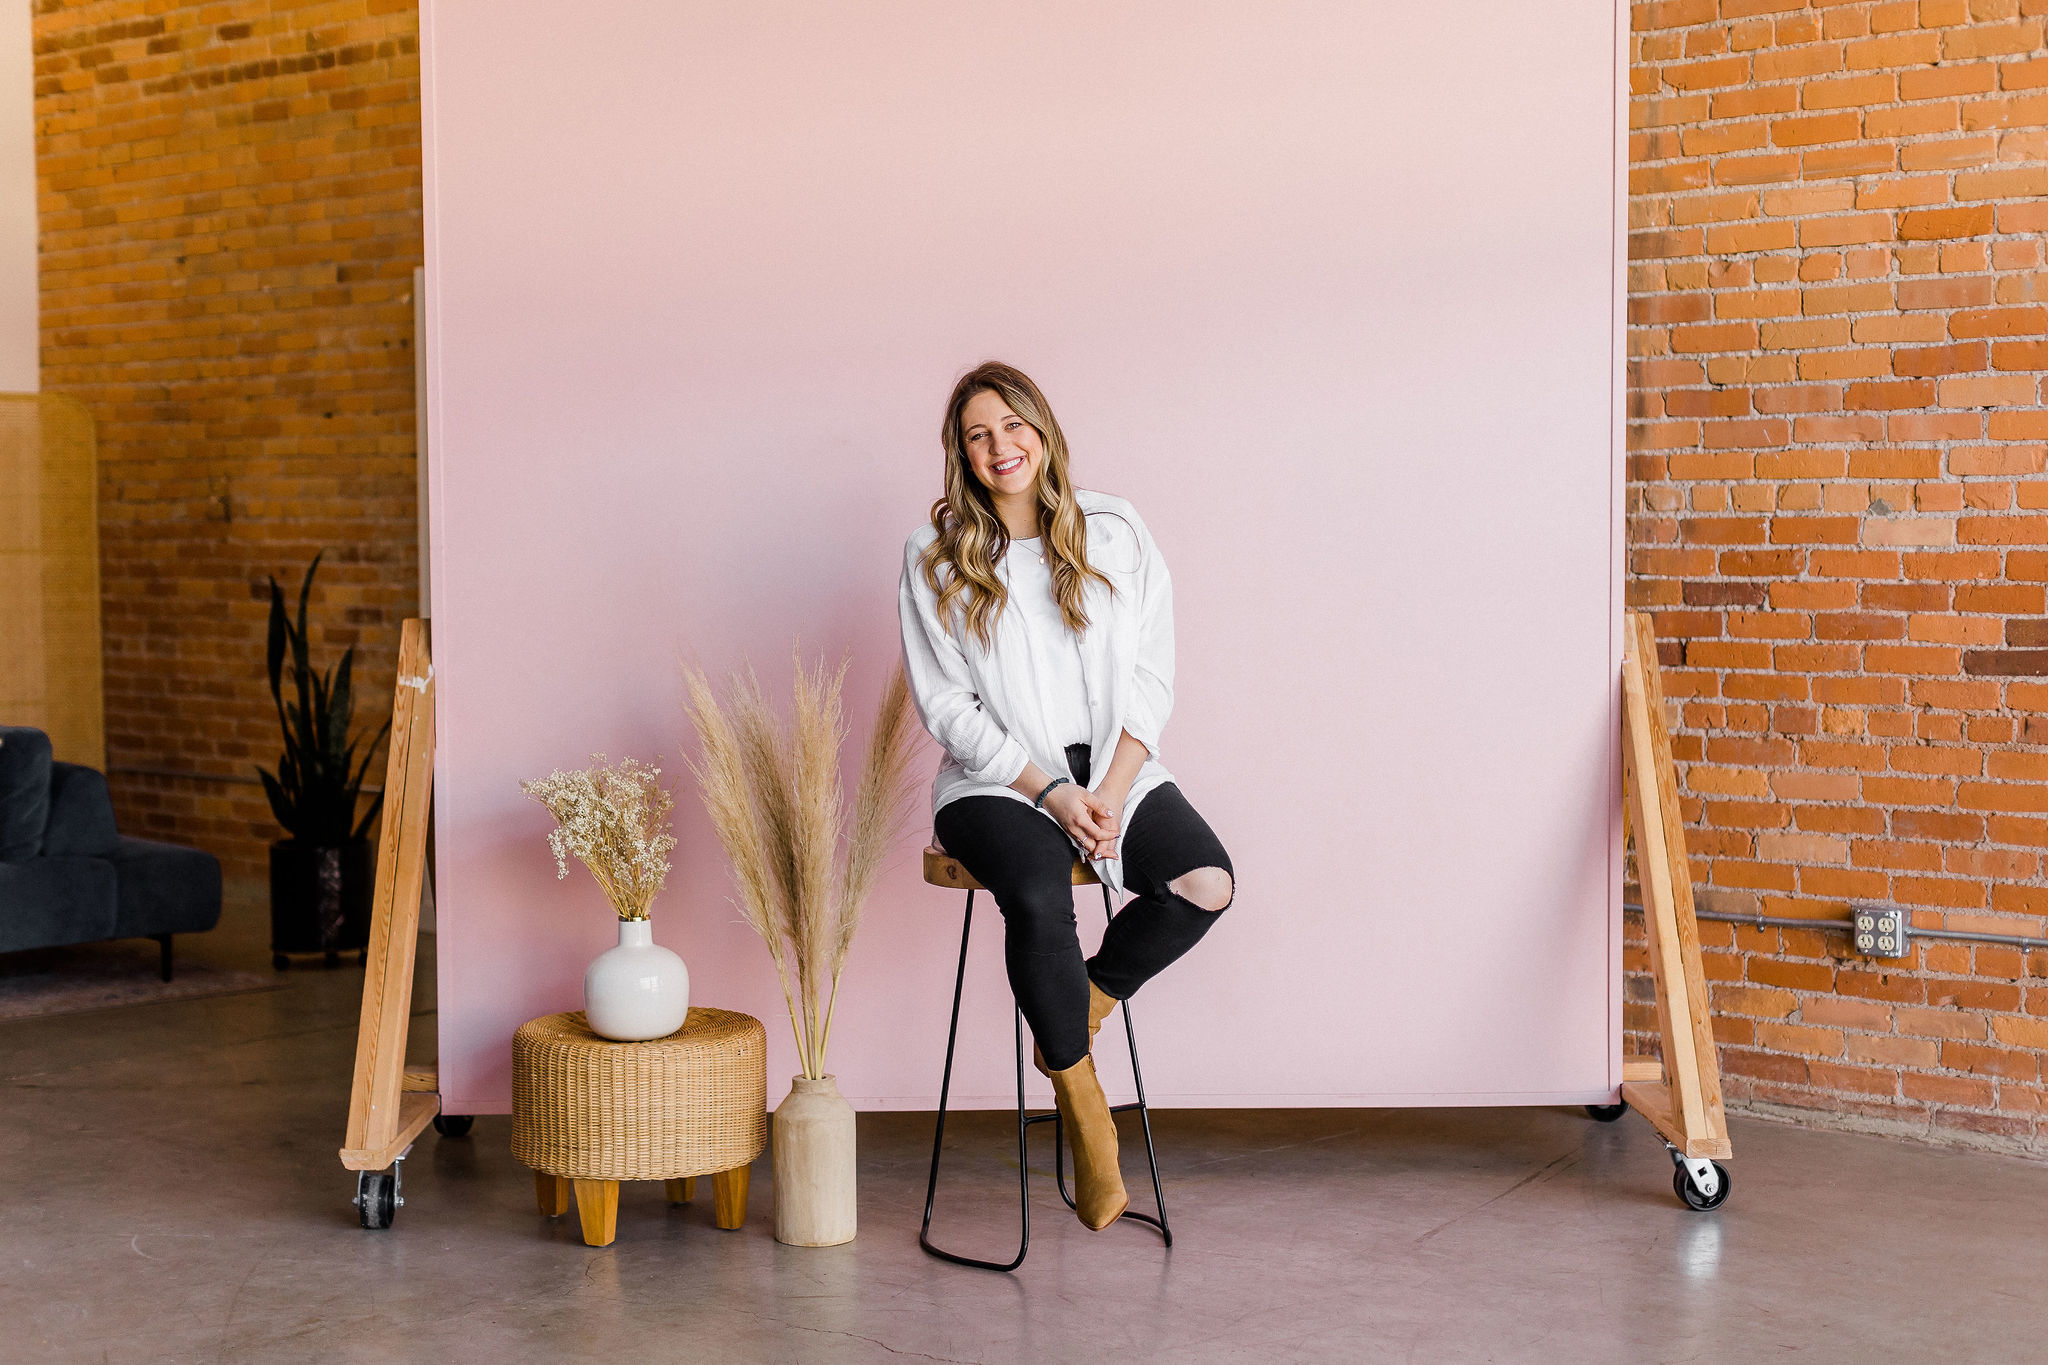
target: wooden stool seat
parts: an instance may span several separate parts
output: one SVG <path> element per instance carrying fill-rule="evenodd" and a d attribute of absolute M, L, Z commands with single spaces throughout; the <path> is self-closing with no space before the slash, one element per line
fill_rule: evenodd
<path fill-rule="evenodd" d="M 961 890 L 973 891 L 986 889 L 956 860 L 935 844 L 923 850 L 923 877 L 927 884 Z M 1100 880 L 1089 863 L 1076 856 L 1070 875 L 1072 886 L 1097 885 Z"/>
<path fill-rule="evenodd" d="M 692 1006 L 681 1029 L 664 1038 L 640 1042 L 615 1042 L 592 1033 L 581 1011 L 544 1016 L 521 1025 L 513 1041 L 513 1156 L 535 1170 L 539 1212 L 550 1217 L 566 1214 L 572 1181 L 585 1243 L 599 1247 L 614 1241 L 620 1180 L 664 1180 L 671 1203 L 691 1199 L 697 1176 L 713 1176 L 716 1226 L 736 1230 L 744 1222 L 751 1165 L 767 1145 L 765 1031 L 758 1019 L 733 1011 Z"/>

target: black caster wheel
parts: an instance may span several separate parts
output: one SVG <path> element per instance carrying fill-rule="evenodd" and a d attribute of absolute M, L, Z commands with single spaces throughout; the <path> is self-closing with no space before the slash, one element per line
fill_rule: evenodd
<path fill-rule="evenodd" d="M 1585 1106 L 1587 1114 L 1593 1119 L 1602 1123 L 1610 1123 L 1618 1121 L 1627 1111 L 1627 1106 L 1624 1102 L 1610 1105 L 1598 1105 L 1590 1104 Z"/>
<path fill-rule="evenodd" d="M 1674 1170 L 1673 1184 L 1675 1193 L 1691 1211 L 1708 1211 L 1718 1208 L 1726 1201 L 1731 1187 L 1730 1178 L 1726 1168 L 1716 1162 L 1711 1164 L 1716 1178 L 1716 1188 L 1711 1195 L 1705 1194 L 1696 1186 L 1687 1170 L 1682 1166 Z"/>
<path fill-rule="evenodd" d="M 275 971 L 286 971 L 290 965 L 290 960 L 284 953 L 273 953 L 272 964 Z"/>
<path fill-rule="evenodd" d="M 360 1225 L 365 1229 L 378 1230 L 390 1228 L 396 1209 L 404 1204 L 398 1190 L 398 1177 L 395 1167 L 391 1170 L 358 1172 L 358 1190 L 354 1202 L 359 1212 Z"/>
<path fill-rule="evenodd" d="M 436 1131 L 444 1137 L 451 1138 L 460 1138 L 468 1135 L 474 1123 L 474 1116 L 437 1114 L 432 1121 Z"/>
<path fill-rule="evenodd" d="M 337 968 L 340 964 L 340 954 L 336 951 L 328 951 L 324 954 L 323 965 L 327 970 Z"/>

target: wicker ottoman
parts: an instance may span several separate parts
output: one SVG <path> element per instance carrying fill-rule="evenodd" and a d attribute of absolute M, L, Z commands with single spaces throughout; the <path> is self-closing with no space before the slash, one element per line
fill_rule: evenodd
<path fill-rule="evenodd" d="M 567 1213 L 569 1183 L 573 1180 L 584 1239 L 591 1246 L 608 1245 L 615 1237 L 619 1180 L 664 1180 L 671 1203 L 693 1198 L 696 1176 L 713 1175 L 716 1225 L 737 1230 L 745 1219 L 750 1165 L 766 1146 L 765 1030 L 756 1018 L 730 1011 L 692 1006 L 681 1029 L 665 1038 L 643 1042 L 613 1042 L 591 1032 L 581 1011 L 546 1016 L 523 1023 L 513 1038 L 513 1155 L 535 1170 L 539 1210 L 549 1217 Z"/>

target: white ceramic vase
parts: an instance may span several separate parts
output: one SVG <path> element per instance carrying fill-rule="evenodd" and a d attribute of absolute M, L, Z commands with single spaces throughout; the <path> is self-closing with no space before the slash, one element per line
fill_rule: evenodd
<path fill-rule="evenodd" d="M 854 1110 L 837 1090 L 834 1076 L 818 1078 L 794 1077 L 791 1091 L 774 1113 L 772 1129 L 774 1237 L 781 1243 L 799 1246 L 831 1246 L 851 1241 L 856 1234 L 857 1216 Z"/>
<path fill-rule="evenodd" d="M 689 974 L 680 956 L 654 943 L 649 919 L 619 920 L 619 944 L 596 957 L 586 970 L 584 981 L 585 1013 L 590 1029 L 601 1036 L 618 1041 L 640 1041 L 664 1037 L 675 1032 L 685 1022 L 689 1001 Z"/>

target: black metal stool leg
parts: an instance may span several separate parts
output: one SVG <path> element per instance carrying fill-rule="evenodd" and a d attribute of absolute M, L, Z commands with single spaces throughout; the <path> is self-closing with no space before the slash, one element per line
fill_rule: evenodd
<path fill-rule="evenodd" d="M 1015 1011 L 1018 1104 L 1017 1109 L 1021 1228 L 1020 1245 L 1014 1258 L 1006 1263 L 969 1257 L 938 1248 L 929 1238 L 942 1150 L 944 1132 L 973 911 L 974 891 L 968 890 L 956 983 L 926 1199 L 919 1237 L 920 1247 L 931 1255 L 956 1264 L 999 1271 L 1012 1271 L 1024 1261 L 1029 1245 L 1029 1185 L 1027 1135 L 1031 1119 L 1026 1115 L 1022 1043 L 1023 1021 L 1021 1010 Z"/>
<path fill-rule="evenodd" d="M 1133 1111 L 1138 1112 L 1144 1137 L 1149 1170 L 1158 1212 L 1156 1217 L 1127 1209 L 1120 1217 L 1149 1224 L 1160 1231 L 1167 1247 L 1171 1247 L 1173 1239 L 1164 1205 L 1163 1192 L 1137 1050 L 1129 1002 L 1124 1000 L 1120 1005 L 1124 1020 L 1137 1097 L 1136 1103 L 1111 1107 L 1111 1114 Z M 1069 1208 L 1075 1208 L 1075 1202 L 1067 1186 L 1064 1160 L 1063 1127 L 1055 1114 L 1055 1165 L 1056 1181 L 1060 1195 Z M 1109 887 L 1103 886 L 1106 919 L 1113 919 L 1114 914 Z"/>

